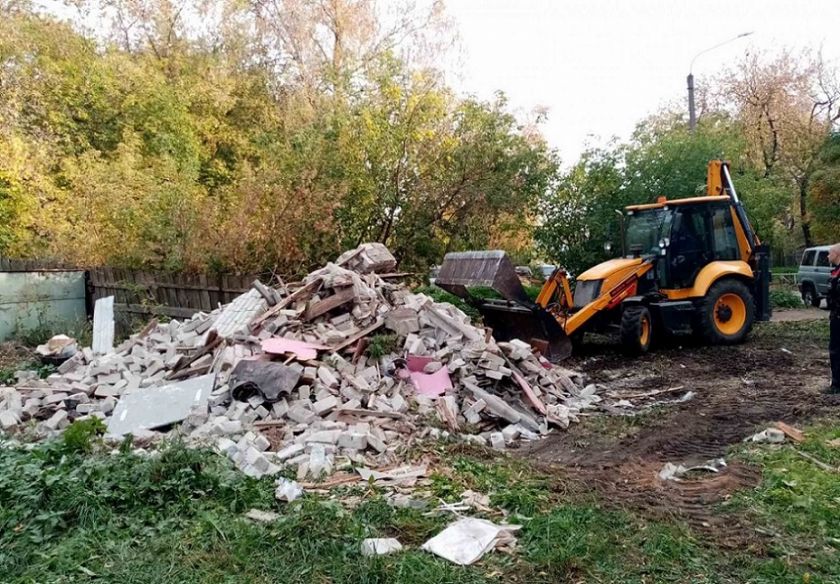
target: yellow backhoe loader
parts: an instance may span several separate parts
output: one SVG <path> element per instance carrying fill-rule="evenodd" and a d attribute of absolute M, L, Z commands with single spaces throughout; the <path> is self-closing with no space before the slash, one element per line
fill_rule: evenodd
<path fill-rule="evenodd" d="M 622 223 L 624 256 L 598 264 L 575 277 L 574 293 L 563 268 L 553 271 L 534 302 L 527 296 L 508 257 L 501 251 L 462 252 L 446 254 L 435 284 L 475 304 L 498 340 L 522 339 L 539 348 L 553 362 L 570 356 L 573 341 L 588 331 L 602 332 L 617 329 L 622 345 L 628 354 L 645 353 L 654 342 L 667 336 L 696 333 L 714 345 L 742 342 L 756 320 L 769 320 L 771 312 L 769 297 L 769 249 L 756 237 L 732 182 L 728 163 L 718 160 L 708 163 L 706 195 L 672 200 L 661 197 L 654 203 L 626 207 Z M 502 298 L 486 298 L 476 290 L 490 287 Z"/>

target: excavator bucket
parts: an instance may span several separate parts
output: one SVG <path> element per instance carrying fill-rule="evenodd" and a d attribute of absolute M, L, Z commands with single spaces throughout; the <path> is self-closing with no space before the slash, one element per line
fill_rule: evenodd
<path fill-rule="evenodd" d="M 528 297 L 515 271 L 514 266 L 504 251 L 495 250 L 493 251 L 479 251 L 455 252 L 446 254 L 435 284 L 440 287 L 458 296 L 466 299 L 470 297 L 469 289 L 482 287 L 493 289 L 506 300 L 528 302 Z"/>
<path fill-rule="evenodd" d="M 551 361 L 559 361 L 571 355 L 571 343 L 562 326 L 552 315 L 530 300 L 521 283 L 510 260 L 503 251 L 472 251 L 447 254 L 434 284 L 466 300 L 476 307 L 482 315 L 486 326 L 492 329 L 494 337 L 500 341 L 508 341 L 515 338 L 528 342 L 539 350 Z M 490 299 L 474 294 L 476 288 L 492 288 L 502 299 Z"/>

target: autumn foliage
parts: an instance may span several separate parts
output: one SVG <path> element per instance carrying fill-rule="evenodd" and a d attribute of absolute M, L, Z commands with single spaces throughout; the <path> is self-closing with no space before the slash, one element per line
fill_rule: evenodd
<path fill-rule="evenodd" d="M 63 21 L 19 2 L 0 2 L 0 256 L 53 257 L 82 265 L 107 265 L 175 270 L 276 271 L 294 273 L 335 257 L 342 250 L 366 240 L 386 242 L 406 267 L 421 267 L 439 261 L 445 250 L 483 246 L 495 241 L 529 241 L 533 206 L 557 172 L 557 161 L 532 126 L 508 113 L 504 97 L 488 102 L 456 96 L 434 65 L 446 49 L 449 27 L 440 4 L 377 3 L 367 0 L 271 0 L 243 3 L 228 0 L 177 2 L 173 0 L 80 0 L 73 18 Z"/>

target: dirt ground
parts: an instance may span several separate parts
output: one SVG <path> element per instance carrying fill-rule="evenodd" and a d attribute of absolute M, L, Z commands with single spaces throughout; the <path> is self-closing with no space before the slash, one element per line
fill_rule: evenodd
<path fill-rule="evenodd" d="M 608 401 L 627 399 L 634 407 L 612 408 L 616 415 L 590 417 L 527 448 L 523 454 L 557 477 L 566 488 L 578 488 L 596 494 L 605 504 L 623 507 L 655 517 L 676 517 L 685 520 L 694 530 L 725 547 L 747 549 L 762 548 L 760 536 L 752 529 L 745 529 L 745 518 L 720 513 L 716 507 L 737 489 L 759 484 L 760 471 L 733 460 L 718 474 L 704 473 L 680 482 L 659 480 L 658 473 L 666 462 L 694 464 L 726 455 L 728 448 L 779 419 L 795 426 L 821 415 L 840 412 L 840 397 L 821 394 L 828 381 L 828 356 L 825 342 L 805 330 L 789 335 L 786 329 L 803 326 L 799 323 L 778 322 L 760 326 L 747 343 L 732 347 L 705 347 L 686 340 L 682 346 L 677 342 L 634 361 L 621 355 L 613 344 L 589 344 L 567 364 L 588 374 L 595 383 L 608 383 Z M 672 401 L 645 409 L 644 404 L 657 400 Z M 826 312 L 813 309 L 807 312 L 826 319 Z"/>
<path fill-rule="evenodd" d="M 2 342 L 0 345 L 0 369 L 13 368 L 18 367 L 23 362 L 34 358 L 34 351 L 15 342 Z"/>
<path fill-rule="evenodd" d="M 825 319 L 828 318 L 828 311 L 822 308 L 804 307 L 803 308 L 785 309 L 774 309 L 772 317 L 772 322 L 786 322 L 801 321 Z"/>

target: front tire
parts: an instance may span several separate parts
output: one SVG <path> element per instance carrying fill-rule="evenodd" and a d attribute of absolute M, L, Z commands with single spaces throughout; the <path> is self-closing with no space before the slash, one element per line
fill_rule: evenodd
<path fill-rule="evenodd" d="M 620 338 L 623 351 L 629 356 L 637 356 L 645 353 L 650 349 L 654 329 L 650 311 L 647 307 L 641 306 L 633 306 L 625 309 L 622 314 L 620 329 Z"/>
<path fill-rule="evenodd" d="M 734 344 L 742 342 L 753 326 L 755 315 L 755 306 L 753 296 L 748 287 L 742 282 L 732 279 L 725 279 L 714 284 L 709 290 L 706 296 L 702 301 L 699 310 L 699 330 L 704 339 L 710 344 Z"/>
<path fill-rule="evenodd" d="M 821 302 L 820 298 L 815 289 L 813 285 L 806 285 L 802 291 L 802 298 L 803 302 L 806 306 L 810 306 L 819 308 Z"/>

